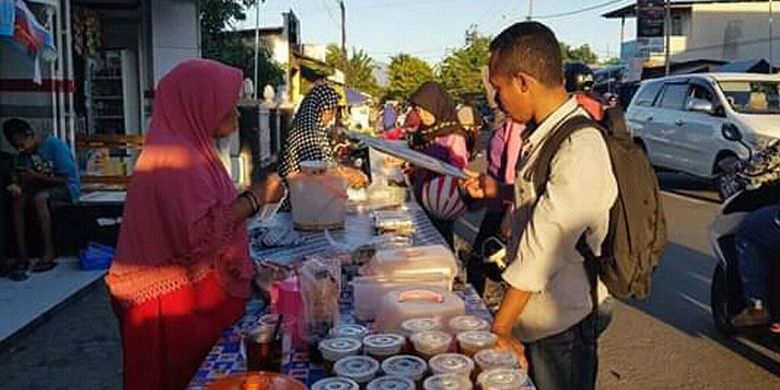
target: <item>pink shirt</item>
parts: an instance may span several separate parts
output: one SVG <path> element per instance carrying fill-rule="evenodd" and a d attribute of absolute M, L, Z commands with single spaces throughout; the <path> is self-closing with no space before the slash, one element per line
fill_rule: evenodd
<path fill-rule="evenodd" d="M 491 139 L 488 152 L 488 173 L 496 179 L 501 180 L 508 184 L 515 182 L 516 166 L 523 143 L 521 135 L 525 126 L 508 119 L 500 127 L 496 129 Z"/>
<path fill-rule="evenodd" d="M 435 144 L 439 145 L 447 149 L 449 153 L 449 159 L 451 164 L 463 169 L 468 166 L 469 156 L 465 137 L 463 135 L 454 133 L 443 137 L 439 137 L 435 140 Z"/>

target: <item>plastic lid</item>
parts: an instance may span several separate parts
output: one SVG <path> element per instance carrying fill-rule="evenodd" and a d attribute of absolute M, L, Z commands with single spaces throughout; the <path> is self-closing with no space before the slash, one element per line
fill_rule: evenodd
<path fill-rule="evenodd" d="M 326 378 L 321 380 L 317 382 L 312 385 L 311 390 L 359 390 L 359 384 L 352 380 L 347 378 L 337 378 Z"/>
<path fill-rule="evenodd" d="M 409 336 L 413 335 L 420 332 L 436 330 L 442 330 L 442 324 L 439 318 L 431 317 L 433 318 L 419 318 L 411 319 L 404 321 L 401 325 L 401 329 Z"/>
<path fill-rule="evenodd" d="M 483 370 L 487 370 L 495 368 L 506 368 L 517 369 L 519 364 L 515 356 L 511 351 L 507 351 L 494 349 L 486 349 L 475 353 L 474 360 L 479 367 Z"/>
<path fill-rule="evenodd" d="M 276 325 L 279 321 L 280 316 L 276 314 L 268 314 L 261 316 L 258 321 L 258 324 L 263 325 Z"/>
<path fill-rule="evenodd" d="M 421 380 L 425 375 L 428 368 L 427 363 L 422 359 L 418 357 L 409 355 L 398 355 L 390 358 L 384 361 L 381 366 L 384 373 L 391 376 L 396 376 L 411 379 L 415 381 Z"/>
<path fill-rule="evenodd" d="M 416 390 L 416 385 L 411 379 L 394 376 L 386 376 L 375 379 L 368 384 L 366 390 Z"/>
<path fill-rule="evenodd" d="M 383 356 L 397 354 L 403 346 L 405 342 L 405 337 L 395 334 L 386 333 L 384 334 L 378 334 L 366 336 L 363 341 L 364 346 L 367 353 L 377 355 Z"/>
<path fill-rule="evenodd" d="M 319 343 L 319 349 L 325 359 L 329 361 L 336 361 L 344 357 L 358 354 L 362 346 L 360 341 L 353 338 L 343 337 L 333 338 L 324 340 Z"/>
<path fill-rule="evenodd" d="M 474 361 L 467 356 L 459 354 L 450 353 L 448 354 L 443 354 L 432 357 L 429 363 L 434 374 L 441 374 L 452 373 L 469 376 L 475 367 Z"/>
<path fill-rule="evenodd" d="M 411 341 L 418 352 L 428 355 L 433 355 L 446 352 L 452 341 L 452 336 L 442 331 L 436 330 L 426 331 L 417 333 L 411 336 Z"/>
<path fill-rule="evenodd" d="M 468 331 L 457 334 L 457 339 L 463 349 L 484 349 L 493 347 L 497 341 L 497 336 L 491 332 L 481 331 Z"/>
<path fill-rule="evenodd" d="M 337 376 L 351 379 L 360 384 L 366 383 L 372 380 L 376 375 L 379 370 L 379 363 L 373 358 L 366 356 L 348 356 L 336 362 L 333 369 Z"/>
<path fill-rule="evenodd" d="M 424 381 L 423 386 L 424 390 L 470 390 L 474 387 L 468 377 L 458 374 L 439 374 L 430 377 Z"/>
<path fill-rule="evenodd" d="M 361 325 L 353 324 L 345 324 L 343 325 L 339 325 L 331 329 L 330 334 L 331 337 L 347 337 L 356 339 L 361 340 L 368 334 L 369 330 L 365 327 Z"/>
<path fill-rule="evenodd" d="M 452 318 L 449 322 L 449 327 L 455 333 L 459 333 L 467 331 L 488 331 L 491 327 L 489 322 L 482 318 L 470 315 L 464 315 Z"/>
<path fill-rule="evenodd" d="M 528 385 L 528 375 L 519 369 L 497 368 L 482 372 L 478 377 L 477 383 L 485 390 L 516 390 Z"/>

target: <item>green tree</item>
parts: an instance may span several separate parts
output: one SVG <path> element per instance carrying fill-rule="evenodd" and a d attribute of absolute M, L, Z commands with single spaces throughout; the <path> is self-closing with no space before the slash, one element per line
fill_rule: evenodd
<path fill-rule="evenodd" d="M 351 58 L 346 60 L 339 46 L 332 44 L 327 47 L 326 61 L 329 65 L 342 70 L 344 72 L 346 85 L 351 88 L 377 96 L 381 96 L 381 90 L 374 75 L 375 64 L 372 58 L 367 53 L 362 50 L 353 50 Z"/>
<path fill-rule="evenodd" d="M 213 59 L 243 70 L 245 77 L 254 77 L 254 47 L 249 46 L 236 34 L 232 33 L 238 22 L 246 19 L 246 10 L 257 3 L 257 0 L 199 0 L 199 16 L 201 27 L 201 51 L 204 58 Z M 270 84 L 276 86 L 282 83 L 284 72 L 270 57 L 269 52 L 264 48 L 258 52 L 258 90 L 262 91 L 263 86 Z"/>
<path fill-rule="evenodd" d="M 388 77 L 389 81 L 385 96 L 386 98 L 404 101 L 409 98 L 407 97 L 426 81 L 432 81 L 436 79 L 434 72 L 430 65 L 421 59 L 404 53 L 401 53 L 391 58 Z"/>
<path fill-rule="evenodd" d="M 602 62 L 604 63 L 601 63 L 605 66 L 613 66 L 620 65 L 622 64 L 622 60 L 620 58 L 614 57 L 612 57 Z"/>
<path fill-rule="evenodd" d="M 594 64 L 598 62 L 598 56 L 593 52 L 591 48 L 588 44 L 584 44 L 580 46 L 575 48 L 565 43 L 561 42 L 560 44 L 561 54 L 564 62 L 569 61 L 577 61 L 582 62 L 586 64 Z"/>
<path fill-rule="evenodd" d="M 473 28 L 466 32 L 466 36 L 465 45 L 461 48 L 455 50 L 442 62 L 439 73 L 440 78 L 444 86 L 454 97 L 463 98 L 469 95 L 484 95 L 481 72 L 482 67 L 488 64 L 490 53 L 489 48 L 491 37 L 479 35 Z"/>

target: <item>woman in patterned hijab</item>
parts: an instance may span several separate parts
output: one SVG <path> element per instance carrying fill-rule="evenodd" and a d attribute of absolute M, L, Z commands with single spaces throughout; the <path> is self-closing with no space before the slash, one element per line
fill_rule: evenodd
<path fill-rule="evenodd" d="M 299 171 L 299 163 L 308 160 L 318 160 L 335 163 L 333 152 L 326 127 L 333 121 L 341 97 L 332 87 L 323 84 L 315 86 L 306 96 L 302 102 L 299 110 L 294 119 L 280 155 L 279 175 L 285 179 L 289 174 Z"/>

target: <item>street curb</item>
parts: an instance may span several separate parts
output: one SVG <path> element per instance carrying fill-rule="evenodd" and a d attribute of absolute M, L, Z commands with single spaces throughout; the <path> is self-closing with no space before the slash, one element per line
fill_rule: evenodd
<path fill-rule="evenodd" d="M 85 296 L 94 289 L 98 287 L 98 283 L 103 283 L 103 278 L 99 277 L 79 290 L 73 293 L 62 301 L 55 305 L 21 328 L 1 341 L 0 342 L 0 352 L 4 352 L 11 349 L 16 342 L 22 339 L 29 334 L 35 329 L 63 310 L 72 303 L 80 299 Z"/>

